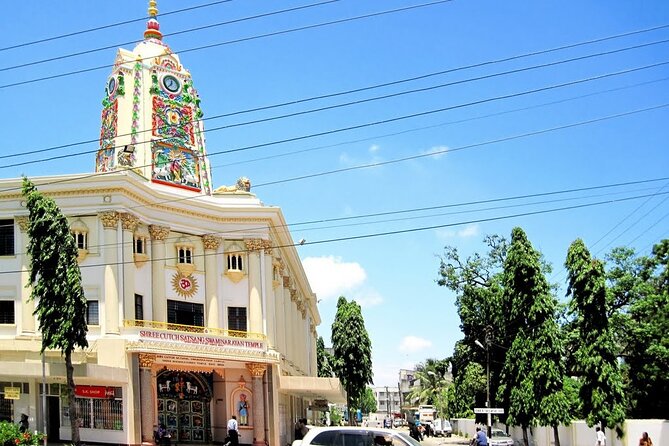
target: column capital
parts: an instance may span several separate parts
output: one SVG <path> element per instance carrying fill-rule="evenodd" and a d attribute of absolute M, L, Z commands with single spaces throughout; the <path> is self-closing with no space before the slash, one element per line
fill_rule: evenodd
<path fill-rule="evenodd" d="M 27 232 L 27 231 L 29 227 L 29 217 L 27 216 L 15 216 L 14 219 L 19 227 L 20 231 L 23 232 Z"/>
<path fill-rule="evenodd" d="M 283 276 L 283 287 L 287 289 L 290 288 L 290 277 L 288 276 Z"/>
<path fill-rule="evenodd" d="M 102 223 L 105 229 L 117 229 L 117 225 L 119 220 L 119 213 L 116 211 L 105 211 L 97 214 Z"/>
<path fill-rule="evenodd" d="M 155 225 L 149 225 L 149 232 L 152 239 L 155 240 L 164 241 L 168 236 L 170 231 L 170 227 Z"/>
<path fill-rule="evenodd" d="M 273 266 L 278 270 L 279 276 L 283 276 L 284 274 L 285 269 L 285 265 L 284 261 L 280 258 L 274 258 L 272 264 L 273 262 Z"/>
<path fill-rule="evenodd" d="M 299 297 L 296 289 L 289 289 L 291 301 L 295 302 L 299 302 Z"/>
<path fill-rule="evenodd" d="M 156 358 L 154 354 L 146 354 L 140 353 L 138 356 L 139 363 L 139 367 L 142 368 L 151 368 L 155 362 L 155 358 Z"/>
<path fill-rule="evenodd" d="M 272 252 L 273 244 L 271 240 L 261 239 L 245 239 L 244 241 L 247 250 L 252 251 L 259 251 L 264 250 L 265 254 L 271 254 Z"/>
<path fill-rule="evenodd" d="M 258 363 L 247 363 L 246 366 L 247 368 L 250 372 L 253 378 L 262 378 L 262 377 L 266 370 L 266 366 L 264 364 Z"/>
<path fill-rule="evenodd" d="M 203 245 L 205 250 L 212 250 L 216 251 L 219 247 L 221 243 L 222 239 L 221 237 L 211 234 L 206 234 L 202 236 Z"/>
<path fill-rule="evenodd" d="M 129 213 L 121 213 L 120 216 L 121 221 L 123 230 L 134 231 L 139 223 L 139 218 L 133 214 Z"/>

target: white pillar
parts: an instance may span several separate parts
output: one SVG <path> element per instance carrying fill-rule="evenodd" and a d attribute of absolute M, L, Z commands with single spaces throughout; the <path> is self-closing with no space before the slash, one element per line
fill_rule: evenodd
<path fill-rule="evenodd" d="M 248 363 L 247 367 L 251 373 L 252 377 L 252 388 L 253 392 L 252 405 L 251 409 L 253 414 L 253 446 L 265 446 L 265 418 L 264 395 L 264 388 L 262 379 L 265 372 L 266 367 L 264 364 L 252 363 Z"/>
<path fill-rule="evenodd" d="M 275 296 L 273 284 L 273 261 L 271 249 L 265 249 L 263 270 L 264 278 L 264 286 L 263 290 L 265 294 L 264 299 L 266 306 L 265 316 L 267 333 L 268 346 L 271 348 L 276 349 L 277 343 L 277 338 L 275 318 L 276 305 L 275 304 Z"/>
<path fill-rule="evenodd" d="M 260 239 L 250 239 L 245 241 L 246 247 L 248 251 L 248 271 L 249 293 L 249 331 L 255 333 L 263 333 L 263 314 L 261 290 L 261 280 L 262 282 L 260 263 L 260 250 L 262 247 Z"/>
<path fill-rule="evenodd" d="M 133 247 L 134 241 L 134 232 L 140 220 L 135 215 L 128 213 L 121 213 L 120 215 L 123 233 L 122 239 L 123 265 L 123 294 L 124 320 L 135 320 L 135 273 L 136 267 L 134 261 Z"/>
<path fill-rule="evenodd" d="M 218 255 L 217 251 L 221 243 L 221 238 L 210 234 L 202 236 L 205 253 L 205 282 L 206 304 L 205 313 L 206 311 L 206 327 L 220 328 L 220 317 L 218 297 Z"/>
<path fill-rule="evenodd" d="M 118 241 L 117 232 L 119 217 L 119 213 L 115 211 L 101 212 L 99 216 L 103 226 L 104 240 L 102 248 L 104 263 L 104 297 L 105 323 L 104 332 L 110 334 L 119 334 L 119 303 L 118 280 Z"/>
<path fill-rule="evenodd" d="M 26 287 L 30 279 L 30 259 L 27 252 L 27 248 L 29 241 L 27 233 L 29 222 L 29 218 L 25 216 L 16 216 L 15 220 L 20 230 L 21 237 L 19 245 L 21 250 L 20 256 L 21 260 L 20 287 L 22 322 L 21 332 L 25 334 L 34 334 L 36 325 L 34 313 L 35 307 L 35 302 L 30 298 L 31 292 L 31 287 Z"/>
<path fill-rule="evenodd" d="M 168 227 L 153 225 L 149 225 L 149 231 L 152 239 L 151 260 L 152 282 L 152 321 L 167 322 L 167 310 L 165 288 L 165 269 L 166 257 L 165 240 L 171 231 Z"/>

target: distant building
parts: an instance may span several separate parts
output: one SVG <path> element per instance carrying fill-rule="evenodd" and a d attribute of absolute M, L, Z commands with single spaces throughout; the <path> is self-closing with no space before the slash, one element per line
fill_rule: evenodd
<path fill-rule="evenodd" d="M 392 419 L 393 418 L 401 413 L 401 395 L 397 386 L 381 386 L 377 387 L 371 387 L 375 397 L 377 406 L 376 419 L 382 419 L 389 415 Z"/>
<path fill-rule="evenodd" d="M 65 367 L 59 350 L 40 354 L 41 336 L 27 285 L 30 259 L 26 253 L 28 214 L 20 192 L 21 179 L 0 179 L 0 419 L 16 420 L 22 412 L 29 415 L 31 430 L 46 426 L 50 443 L 69 441 L 71 422 L 81 423 L 81 441 L 122 445 L 151 443 L 158 423 L 165 424 L 175 444 L 222 444 L 227 434 L 226 420 L 237 414 L 243 444 L 279 446 L 292 443 L 294 421 L 305 416 L 309 407 L 327 407 L 327 403 L 346 401 L 337 378 L 316 378 L 316 327 L 321 323 L 316 301 L 280 207 L 266 206 L 251 191 L 250 180 L 241 177 L 236 185 L 213 188 L 206 150 L 199 96 L 190 73 L 162 39 L 155 1 L 151 0 L 145 37 L 131 51 L 119 48 L 103 91 L 99 146 L 95 159 L 95 173 L 32 178 L 40 191 L 53 198 L 67 217 L 79 251 L 83 288 L 87 299 L 88 349 L 77 349 L 73 355 L 77 413 L 69 413 L 66 395 Z M 66 109 L 67 97 L 55 91 L 51 103 L 60 103 Z M 42 357 L 46 373 L 45 393 L 42 386 Z"/>

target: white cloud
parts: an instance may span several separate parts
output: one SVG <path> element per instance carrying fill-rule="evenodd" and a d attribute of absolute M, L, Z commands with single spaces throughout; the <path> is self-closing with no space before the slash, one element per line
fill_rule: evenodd
<path fill-rule="evenodd" d="M 415 336 L 410 335 L 403 338 L 398 348 L 402 352 L 415 352 L 419 351 L 424 350 L 432 346 L 432 341 Z"/>
<path fill-rule="evenodd" d="M 356 301 L 362 308 L 367 308 L 379 305 L 383 302 L 383 298 L 376 290 L 370 289 L 362 289 L 364 290 L 355 291 L 352 296 L 352 299 Z"/>
<path fill-rule="evenodd" d="M 476 224 L 472 224 L 457 232 L 458 237 L 465 238 L 477 236 L 479 235 L 479 226 Z"/>
<path fill-rule="evenodd" d="M 361 265 L 355 262 L 343 262 L 340 257 L 328 256 L 322 257 L 308 257 L 303 260 L 303 265 L 310 282 L 312 289 L 317 295 L 319 299 L 325 299 L 336 298 L 341 295 L 346 295 L 346 292 L 357 288 L 363 284 L 367 277 L 365 270 Z"/>
<path fill-rule="evenodd" d="M 376 144 L 370 146 L 369 151 L 370 153 L 374 153 L 380 150 L 380 146 Z"/>
<path fill-rule="evenodd" d="M 480 232 L 478 224 L 473 224 L 467 226 L 461 230 L 455 231 L 451 229 L 442 228 L 435 231 L 436 234 L 439 239 L 466 238 L 478 236 Z"/>
<path fill-rule="evenodd" d="M 431 158 L 433 158 L 438 159 L 442 157 L 448 152 L 449 148 L 450 147 L 444 146 L 434 146 L 429 149 L 422 152 L 424 154 L 431 154 Z"/>

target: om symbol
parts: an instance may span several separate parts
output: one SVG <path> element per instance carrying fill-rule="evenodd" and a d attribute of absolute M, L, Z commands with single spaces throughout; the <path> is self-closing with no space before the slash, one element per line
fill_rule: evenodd
<path fill-rule="evenodd" d="M 188 290 L 190 289 L 192 285 L 190 280 L 186 278 L 182 278 L 179 282 L 179 286 L 184 290 Z"/>

